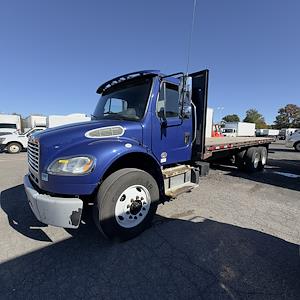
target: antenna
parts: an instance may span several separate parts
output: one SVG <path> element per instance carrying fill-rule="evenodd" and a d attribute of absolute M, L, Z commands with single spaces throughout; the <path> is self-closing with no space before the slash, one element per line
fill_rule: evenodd
<path fill-rule="evenodd" d="M 189 64 L 190 58 L 191 47 L 192 39 L 193 32 L 195 19 L 195 15 L 197 0 L 194 0 L 193 7 L 192 21 L 191 28 L 189 36 L 188 47 L 187 59 L 187 63 L 186 74 L 188 75 Z"/>

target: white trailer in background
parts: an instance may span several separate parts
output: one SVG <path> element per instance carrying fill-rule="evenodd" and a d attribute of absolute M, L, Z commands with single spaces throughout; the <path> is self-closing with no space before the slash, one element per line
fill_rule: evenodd
<path fill-rule="evenodd" d="M 279 130 L 275 129 L 256 129 L 256 136 L 266 136 L 277 137 L 279 134 Z"/>
<path fill-rule="evenodd" d="M 223 129 L 222 130 L 222 134 L 227 137 L 245 137 L 250 136 L 248 137 L 255 136 L 255 123 L 239 122 L 227 122 L 229 123 L 225 123 L 225 125 Z"/>
<path fill-rule="evenodd" d="M 91 120 L 91 117 L 84 114 L 70 114 L 68 115 L 51 115 L 47 117 L 47 127 L 50 128 L 67 124 L 80 122 L 89 121 Z"/>
<path fill-rule="evenodd" d="M 206 121 L 206 138 L 208 138 L 212 137 L 213 118 L 213 109 L 211 108 L 207 108 Z"/>
<path fill-rule="evenodd" d="M 20 132 L 21 130 L 21 119 L 20 115 L 4 114 L 0 114 L 0 133 L 4 134 L 7 133 L 12 133 L 18 131 Z"/>
<path fill-rule="evenodd" d="M 24 132 L 32 128 L 37 127 L 46 127 L 47 125 L 47 118 L 46 116 L 38 115 L 31 115 L 22 120 L 22 124 L 23 130 Z"/>

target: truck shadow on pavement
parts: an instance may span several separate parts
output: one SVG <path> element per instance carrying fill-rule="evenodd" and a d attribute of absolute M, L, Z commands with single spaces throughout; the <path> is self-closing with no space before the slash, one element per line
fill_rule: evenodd
<path fill-rule="evenodd" d="M 44 226 L 36 221 L 28 206 L 22 185 L 1 192 L 1 207 L 7 215 L 10 225 L 20 233 L 32 239 L 45 242 L 45 247 L 17 257 L 0 264 L 1 299 L 45 298 L 50 299 L 64 298 L 155 299 L 185 299 L 189 298 L 220 299 L 299 299 L 300 291 L 299 279 L 300 273 L 299 246 L 270 235 L 256 231 L 197 217 L 188 220 L 170 219 L 157 215 L 151 228 L 133 240 L 121 243 L 114 243 L 102 238 L 93 224 L 89 208 L 84 216 L 85 223 L 77 230 L 69 230 L 70 238 L 51 244 L 51 239 L 30 228 Z"/>
<path fill-rule="evenodd" d="M 268 164 L 262 172 L 248 173 L 238 170 L 235 166 L 231 165 L 223 164 L 222 162 L 218 163 L 211 164 L 211 169 L 225 171 L 228 175 L 258 182 L 272 185 L 280 187 L 297 191 L 300 191 L 300 177 L 297 177 L 298 174 L 300 176 L 300 160 L 292 160 L 268 159 Z M 289 174 L 296 175 L 294 178 L 289 176 Z"/>

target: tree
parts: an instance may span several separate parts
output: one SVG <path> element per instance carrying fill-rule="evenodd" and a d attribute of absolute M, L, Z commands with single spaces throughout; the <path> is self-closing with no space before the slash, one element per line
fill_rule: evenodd
<path fill-rule="evenodd" d="M 222 118 L 223 121 L 228 122 L 240 122 L 240 120 L 239 116 L 235 114 L 230 114 L 232 115 L 227 115 Z"/>
<path fill-rule="evenodd" d="M 300 107 L 294 104 L 288 104 L 284 107 L 278 110 L 278 114 L 274 123 L 275 123 L 277 129 L 286 128 L 299 128 L 300 126 Z"/>
<path fill-rule="evenodd" d="M 246 116 L 243 121 L 245 122 L 254 123 L 256 124 L 256 128 L 258 129 L 267 128 L 267 123 L 266 125 L 265 120 L 263 116 L 255 109 L 250 109 L 246 111 Z"/>

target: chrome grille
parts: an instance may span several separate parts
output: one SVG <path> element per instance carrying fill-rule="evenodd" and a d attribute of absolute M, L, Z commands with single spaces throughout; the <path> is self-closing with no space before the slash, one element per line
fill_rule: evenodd
<path fill-rule="evenodd" d="M 32 139 L 31 138 L 28 142 L 28 146 L 27 150 L 28 154 L 28 163 L 31 168 L 36 172 L 38 173 L 39 169 L 39 142 Z"/>

